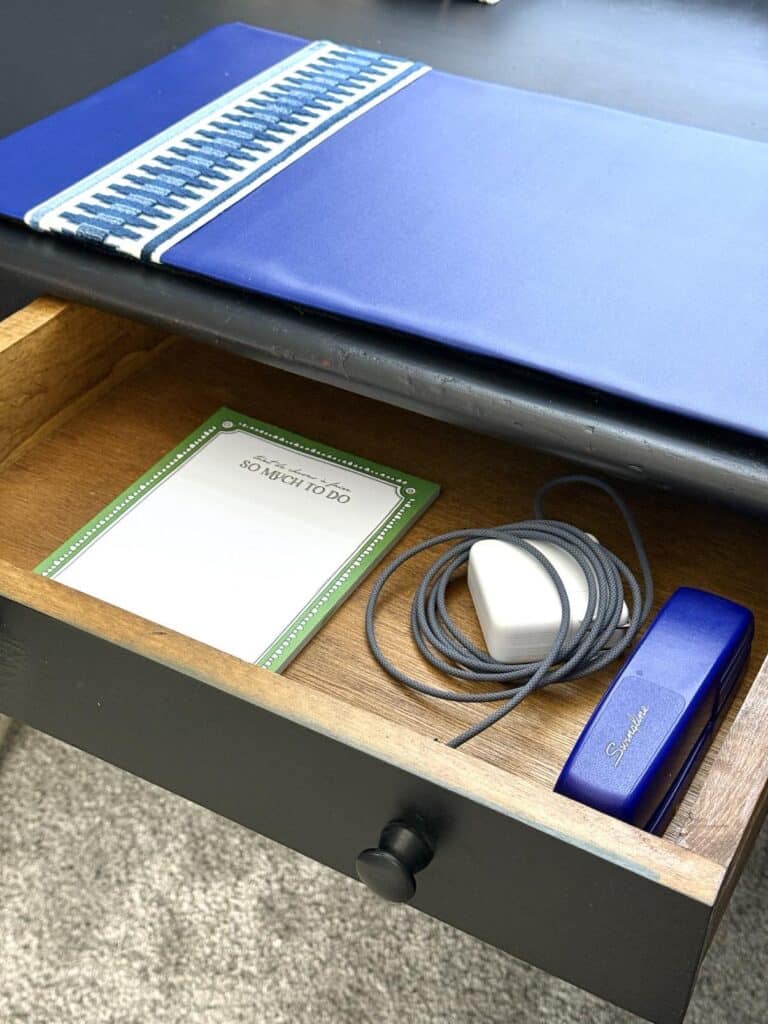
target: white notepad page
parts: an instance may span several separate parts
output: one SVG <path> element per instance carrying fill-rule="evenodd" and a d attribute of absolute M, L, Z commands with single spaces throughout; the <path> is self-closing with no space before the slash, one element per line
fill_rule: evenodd
<path fill-rule="evenodd" d="M 438 490 L 424 481 L 402 478 L 394 472 L 289 434 L 288 444 L 279 442 L 280 430 L 223 410 L 216 428 L 208 437 L 189 438 L 190 450 L 172 453 L 164 467 L 159 464 L 117 500 L 126 504 L 115 515 L 110 507 L 88 527 L 95 531 L 88 540 L 86 529 L 39 568 L 56 580 L 252 663 L 284 664 L 286 652 L 296 653 L 303 638 L 356 580 L 369 569 L 419 510 L 431 501 Z"/>

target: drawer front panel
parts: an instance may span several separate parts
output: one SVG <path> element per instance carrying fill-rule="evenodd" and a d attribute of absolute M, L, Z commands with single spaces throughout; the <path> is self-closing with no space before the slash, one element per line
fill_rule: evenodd
<path fill-rule="evenodd" d="M 414 906 L 548 971 L 661 1024 L 682 1020 L 702 953 L 712 908 L 633 870 L 492 808 L 184 673 L 7 599 L 0 604 L 0 710 L 347 874 L 353 874 L 356 854 L 374 844 L 387 821 L 416 813 L 427 823 L 435 845 L 434 860 L 419 876 Z M 275 675 L 275 687 L 292 685 L 290 681 Z"/>

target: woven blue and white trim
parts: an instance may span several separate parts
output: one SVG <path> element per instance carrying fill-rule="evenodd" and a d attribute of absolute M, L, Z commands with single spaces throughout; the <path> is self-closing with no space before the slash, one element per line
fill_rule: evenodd
<path fill-rule="evenodd" d="M 315 42 L 251 79 L 97 171 L 27 212 L 25 222 L 37 230 L 74 236 L 101 244 L 135 258 L 161 262 L 163 252 L 238 201 L 344 126 L 431 69 L 427 66 L 323 41 Z"/>

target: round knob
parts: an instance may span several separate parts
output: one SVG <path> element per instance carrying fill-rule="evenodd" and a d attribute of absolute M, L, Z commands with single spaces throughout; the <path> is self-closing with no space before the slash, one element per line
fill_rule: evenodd
<path fill-rule="evenodd" d="M 402 821 L 393 821 L 388 824 L 381 833 L 378 847 L 364 850 L 357 858 L 356 867 L 358 876 L 371 890 L 384 899 L 395 902 L 406 902 L 412 898 L 416 889 L 415 875 L 430 863 L 433 853 L 432 846 L 421 828 L 417 825 Z"/>

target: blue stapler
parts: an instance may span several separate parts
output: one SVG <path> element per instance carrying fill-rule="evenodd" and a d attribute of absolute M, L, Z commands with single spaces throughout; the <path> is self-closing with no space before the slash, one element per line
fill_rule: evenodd
<path fill-rule="evenodd" d="M 679 588 L 661 609 L 631 658 L 627 661 L 593 713 L 562 770 L 555 791 L 655 834 L 663 833 L 728 708 L 749 655 L 754 628 L 754 617 L 749 610 L 724 598 L 692 588 Z"/>

